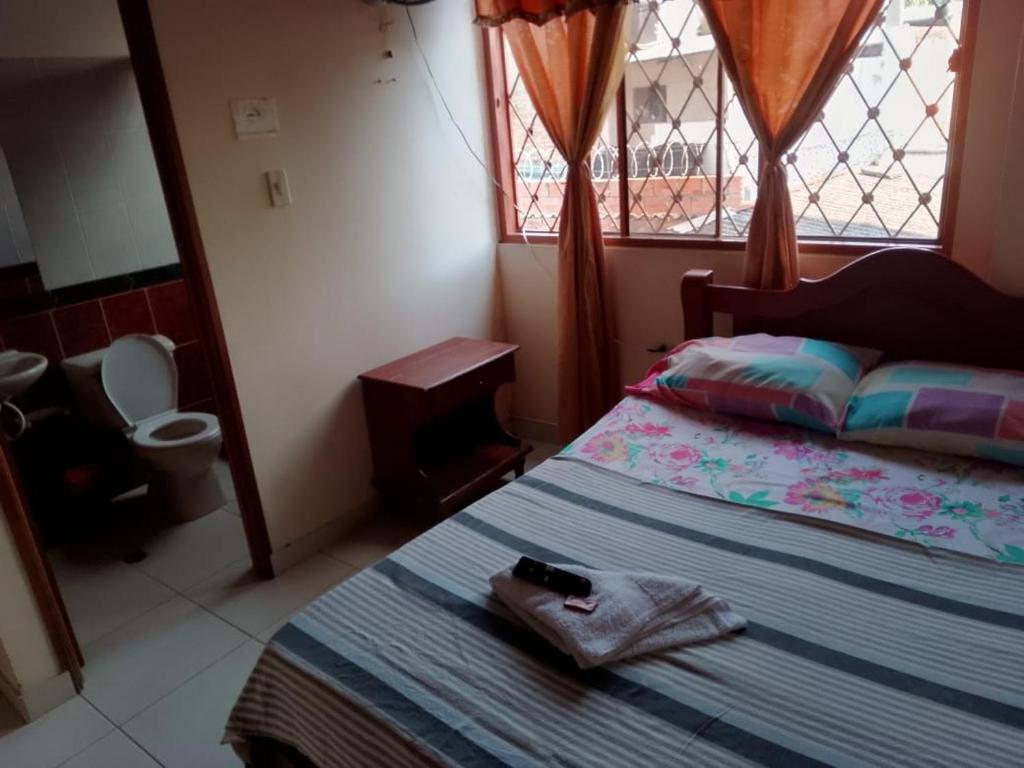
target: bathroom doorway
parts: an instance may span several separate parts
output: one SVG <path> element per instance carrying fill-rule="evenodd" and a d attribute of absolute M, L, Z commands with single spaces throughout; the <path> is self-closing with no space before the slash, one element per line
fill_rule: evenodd
<path fill-rule="evenodd" d="M 6 436 L 0 459 L 0 500 L 57 653 L 80 689 L 79 665 L 89 666 L 91 649 L 146 612 L 179 598 L 197 602 L 204 583 L 240 570 L 271 578 L 270 546 L 223 335 L 182 161 L 146 3 L 128 0 L 112 13 L 114 24 L 93 37 L 58 33 L 26 41 L 1 39 L 17 30 L 0 29 L 0 188 L 8 228 L 0 233 L 0 416 Z M 53 14 L 36 28 L 60 22 Z"/>

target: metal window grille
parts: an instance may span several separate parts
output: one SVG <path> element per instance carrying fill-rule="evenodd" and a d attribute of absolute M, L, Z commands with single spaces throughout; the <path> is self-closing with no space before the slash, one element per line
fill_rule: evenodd
<path fill-rule="evenodd" d="M 943 187 L 948 175 L 953 98 L 958 76 L 965 0 L 889 0 L 820 116 L 785 159 L 799 236 L 860 240 L 938 240 L 942 215 Z M 694 0 L 647 0 L 633 7 L 624 82 L 589 159 L 605 233 L 629 235 L 651 234 L 695 238 L 744 238 L 756 198 L 759 158 L 757 142 L 725 74 L 699 7 Z M 531 105 L 509 52 L 505 51 L 505 79 L 518 224 L 525 231 L 556 232 L 567 170 Z"/>

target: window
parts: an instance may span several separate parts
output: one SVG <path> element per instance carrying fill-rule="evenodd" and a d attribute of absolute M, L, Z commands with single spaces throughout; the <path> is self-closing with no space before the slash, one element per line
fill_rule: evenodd
<path fill-rule="evenodd" d="M 944 220 L 944 188 L 954 165 L 950 141 L 961 57 L 960 44 L 967 0 L 889 0 L 816 122 L 785 159 L 799 237 L 857 241 L 939 242 Z M 609 235 L 729 240 L 745 238 L 756 197 L 759 160 L 757 143 L 724 71 L 696 0 L 646 0 L 633 7 L 623 88 L 610 109 L 590 159 L 604 230 Z M 502 142 L 506 177 L 514 189 L 515 208 L 505 219 L 526 232 L 557 232 L 566 168 L 532 108 L 509 51 L 504 51 L 504 73 L 498 68 L 494 90 L 507 96 L 496 129 L 509 131 Z"/>

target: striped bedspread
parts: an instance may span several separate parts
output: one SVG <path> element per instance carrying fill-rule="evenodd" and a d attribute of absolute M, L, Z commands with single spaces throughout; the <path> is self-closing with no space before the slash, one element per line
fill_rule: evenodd
<path fill-rule="evenodd" d="M 1024 766 L 1024 570 L 766 512 L 641 484 L 593 466 L 557 458 L 474 505 L 317 600 L 278 633 L 263 654 L 229 718 L 227 739 L 266 736 L 295 747 L 318 766 L 458 765 L 463 766 L 915 765 Z M 583 671 L 527 631 L 490 596 L 487 578 L 522 555 L 601 568 L 678 574 L 701 583 L 749 619 L 749 629 L 727 640 Z"/>

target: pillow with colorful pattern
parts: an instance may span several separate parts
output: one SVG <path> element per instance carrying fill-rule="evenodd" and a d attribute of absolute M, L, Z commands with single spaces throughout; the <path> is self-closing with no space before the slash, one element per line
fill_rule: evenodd
<path fill-rule="evenodd" d="M 882 365 L 870 373 L 860 382 L 848 404 L 840 437 L 844 439 L 917 448 L 935 452 L 973 456 L 1024 466 L 1024 373 L 939 363 L 912 361 Z"/>
<path fill-rule="evenodd" d="M 642 381 L 626 388 L 626 392 L 707 410 L 784 422 L 825 432 L 838 431 L 847 401 L 861 378 L 880 358 L 881 352 L 808 338 L 751 334 L 731 338 L 713 337 L 684 342 L 653 366 Z"/>

